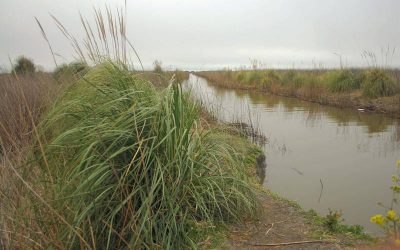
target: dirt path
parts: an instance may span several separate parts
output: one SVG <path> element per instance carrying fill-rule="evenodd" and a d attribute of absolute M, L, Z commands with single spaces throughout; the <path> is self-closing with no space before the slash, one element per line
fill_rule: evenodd
<path fill-rule="evenodd" d="M 227 239 L 224 243 L 224 249 L 354 249 L 353 245 L 366 245 L 365 241 L 356 239 L 351 236 L 343 234 L 333 236 L 327 233 L 322 227 L 315 224 L 311 219 L 307 217 L 306 213 L 299 208 L 287 201 L 281 200 L 266 193 L 260 193 L 259 196 L 262 206 L 262 214 L 256 222 L 251 222 L 241 225 L 236 225 L 229 227 Z M 310 241 L 302 243 L 286 245 L 272 246 L 262 246 L 266 244 L 296 242 L 302 242 L 305 241 Z"/>

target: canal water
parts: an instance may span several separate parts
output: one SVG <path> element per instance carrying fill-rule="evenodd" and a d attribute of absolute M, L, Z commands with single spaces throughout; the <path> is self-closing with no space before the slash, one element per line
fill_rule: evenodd
<path fill-rule="evenodd" d="M 263 185 L 280 196 L 296 201 L 306 210 L 313 209 L 322 215 L 327 215 L 330 210 L 342 212 L 345 223 L 362 225 L 369 233 L 380 234 L 379 228 L 369 222 L 369 218 L 376 213 L 382 213 L 386 210 L 378 203 L 390 206 L 392 198 L 391 185 L 391 176 L 396 173 L 396 161 L 400 159 L 400 133 L 399 120 L 378 114 L 363 113 L 356 110 L 335 108 L 290 98 L 280 97 L 257 92 L 221 88 L 210 84 L 204 79 L 191 74 L 184 88 L 190 89 L 194 98 L 201 102 L 207 108 L 213 111 L 220 120 L 226 122 L 238 121 L 251 122 L 269 139 L 263 147 L 266 157 L 266 173 Z"/>

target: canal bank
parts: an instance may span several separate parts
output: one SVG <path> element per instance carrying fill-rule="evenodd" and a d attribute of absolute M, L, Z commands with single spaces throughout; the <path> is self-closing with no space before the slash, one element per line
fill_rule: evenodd
<path fill-rule="evenodd" d="M 398 121 L 383 115 L 361 113 L 356 111 L 325 106 L 293 99 L 274 96 L 249 91 L 233 90 L 220 88 L 209 83 L 204 79 L 191 74 L 186 86 L 191 89 L 193 96 L 214 112 L 221 121 L 228 122 L 240 120 L 253 123 L 269 139 L 263 150 L 266 155 L 266 178 L 262 183 L 264 187 L 281 196 L 299 203 L 305 210 L 313 209 L 322 215 L 329 214 L 329 210 L 341 212 L 346 224 L 358 224 L 363 226 L 367 232 L 377 236 L 381 234 L 378 228 L 370 223 L 369 219 L 372 215 L 382 212 L 382 208 L 378 203 L 387 204 L 391 202 L 390 177 L 395 171 L 395 163 L 397 159 L 400 146 Z"/>

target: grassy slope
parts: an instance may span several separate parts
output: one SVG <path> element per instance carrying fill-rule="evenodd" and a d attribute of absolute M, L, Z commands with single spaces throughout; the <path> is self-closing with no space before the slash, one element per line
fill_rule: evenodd
<path fill-rule="evenodd" d="M 248 150 L 246 140 L 229 134 L 226 127 L 210 127 L 200 116 L 200 109 L 181 90 L 177 84 L 173 84 L 164 89 L 157 89 L 150 83 L 133 75 L 121 66 L 104 63 L 91 70 L 78 82 L 70 86 L 54 105 L 37 129 L 40 136 L 36 138 L 29 160 L 14 170 L 18 177 L 11 175 L 6 178 L 15 180 L 13 187 L 19 192 L 13 192 L 10 187 L 2 187 L 2 193 L 19 193 L 13 196 L 3 195 L 2 214 L 8 215 L 1 218 L 7 233 L 4 237 L 4 244 L 11 248 L 17 247 L 28 248 L 40 246 L 47 248 L 87 248 L 125 246 L 136 248 L 167 248 L 197 247 L 201 245 L 206 235 L 213 232 L 215 225 L 238 221 L 253 216 L 257 205 L 254 190 L 248 179 L 250 169 L 242 150 Z M 9 161 L 11 167 L 15 162 Z"/>
<path fill-rule="evenodd" d="M 109 87 L 87 84 L 103 82 L 105 76 L 97 75 L 92 72 L 92 76 L 87 77 L 90 81 L 77 87 L 70 87 L 62 101 L 62 105 L 57 105 L 50 115 L 50 119 L 40 129 L 45 132 L 48 143 L 45 147 L 48 156 L 46 159 L 51 169 L 48 169 L 41 152 L 38 152 L 40 169 L 36 168 L 38 164 L 30 162 L 26 165 L 22 163 L 24 157 L 12 162 L 22 167 L 17 171 L 23 176 L 25 181 L 43 198 L 46 204 L 41 203 L 37 196 L 33 195 L 24 184 L 11 173 L 1 172 L 1 177 L 10 184 L 6 187 L 2 187 L 3 195 L 11 192 L 19 195 L 2 197 L 5 202 L 1 211 L 9 215 L 2 218 L 8 232 L 4 237 L 6 246 L 12 247 L 19 246 L 25 247 L 54 246 L 62 249 L 74 243 L 72 239 L 82 237 L 78 242 L 90 246 L 101 244 L 108 245 L 100 231 L 104 230 L 110 232 L 110 226 L 102 227 L 91 214 L 97 214 L 97 218 L 106 221 L 110 218 L 108 213 L 109 205 L 92 211 L 90 203 L 97 194 L 99 200 L 104 193 L 93 187 L 100 184 L 99 189 L 105 188 L 96 180 L 103 179 L 107 172 L 101 171 L 102 158 L 105 153 L 121 164 L 121 159 L 115 156 L 127 148 L 122 145 L 115 145 L 114 153 L 105 151 L 101 155 L 90 152 L 91 149 L 83 145 L 94 145 L 101 134 L 121 139 L 121 132 L 125 127 L 116 128 L 113 124 L 123 122 L 116 119 L 106 125 L 100 116 L 92 121 L 87 119 L 87 109 L 92 110 L 96 105 L 91 107 L 90 103 L 105 104 L 106 110 L 100 109 L 96 112 L 110 110 L 125 112 L 123 106 L 118 107 L 113 105 L 123 105 L 129 98 L 121 100 L 121 91 L 111 91 L 110 103 L 103 98 L 92 98 L 98 90 L 110 91 Z M 210 142 L 225 147 L 221 156 L 222 161 L 217 159 L 217 171 L 225 170 L 237 172 L 252 190 L 260 194 L 266 193 L 258 183 L 255 166 L 257 157 L 262 153 L 259 148 L 245 139 L 243 135 L 234 128 L 201 119 L 198 124 L 201 131 L 211 131 Z M 198 247 L 203 248 L 221 247 L 229 236 L 229 227 L 225 222 L 233 220 L 221 219 L 201 219 L 201 213 L 194 211 L 195 219 L 189 219 L 189 231 L 183 222 L 183 232 L 190 232 L 186 237 L 190 237 L 188 241 L 175 234 L 173 240 L 177 242 L 172 244 L 193 244 Z M 245 222 L 252 224 L 256 223 L 252 212 L 246 212 L 239 207 L 237 203 L 230 201 L 223 214 L 240 215 L 238 224 Z M 106 200 L 112 200 L 115 194 L 118 202 L 124 195 L 124 189 L 117 186 L 111 194 L 104 196 Z M 123 74 L 118 70 L 111 75 L 118 74 L 119 78 L 112 77 L 114 82 L 123 79 L 136 84 L 143 84 Z M 266 203 L 277 203 L 283 206 L 292 206 L 292 204 L 273 195 L 267 195 L 274 198 Z M 86 165 L 98 166 L 96 171 L 80 170 L 76 168 Z M 314 215 L 306 220 L 314 225 L 324 220 Z M 223 196 L 232 192 L 230 188 L 222 191 L 219 202 L 225 202 Z M 296 216 L 303 218 L 305 213 L 296 205 Z M 67 224 L 74 225 L 79 231 L 71 231 Z M 76 220 L 76 214 L 80 213 L 82 218 L 92 218 L 88 220 L 82 219 Z M 118 235 L 113 243 L 123 244 Z M 143 86 L 157 97 L 159 95 L 150 88 Z M 349 235 L 350 241 L 357 239 L 357 235 Z M 64 235 L 69 235 L 69 242 L 63 241 Z M 160 231 L 160 237 L 167 240 L 167 236 Z M 71 114 L 73 118 L 66 119 L 65 114 Z M 58 197 L 57 202 L 53 204 L 52 197 Z M 259 211 L 257 218 L 264 215 L 263 211 Z M 96 133 L 89 132 L 92 125 Z M 280 214 L 268 215 L 272 219 Z M 77 154 L 81 147 L 86 151 Z M 62 221 L 58 215 L 62 216 L 67 221 Z M 54 122 L 56 116 L 61 122 Z M 87 198 L 82 194 L 91 193 Z M 259 203 L 267 202 L 259 198 Z M 25 216 L 29 216 L 30 220 L 24 220 Z M 88 122 L 85 126 L 81 126 L 84 121 Z M 242 198 L 237 197 L 238 201 L 243 202 Z M 124 91 L 124 82 L 120 86 Z M 102 140 L 98 143 L 110 143 Z M 175 185 L 166 184 L 167 188 Z M 328 229 L 323 229 L 325 236 Z M 59 166 L 66 169 L 60 171 Z M 236 197 L 229 194 L 230 199 Z M 216 182 L 224 183 L 222 179 Z M 105 225 L 111 225 L 112 220 Z M 175 183 L 176 177 L 171 179 Z M 55 179 L 57 183 L 50 183 Z M 231 184 L 225 187 L 233 187 Z M 113 179 L 112 174 L 108 177 Z M 230 167 L 226 169 L 227 163 Z M 90 230 L 85 233 L 86 228 Z M 228 147 L 222 145 L 232 145 Z"/>

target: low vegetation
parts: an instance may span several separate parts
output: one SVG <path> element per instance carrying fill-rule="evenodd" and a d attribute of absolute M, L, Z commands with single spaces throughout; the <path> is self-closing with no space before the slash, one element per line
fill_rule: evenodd
<path fill-rule="evenodd" d="M 25 74 L 31 74 L 35 73 L 36 69 L 36 67 L 32 60 L 24 56 L 19 56 L 21 57 L 17 58 L 16 62 L 12 69 L 13 73 L 22 75 Z"/>
<path fill-rule="evenodd" d="M 76 61 L 78 62 L 74 62 L 67 64 L 63 64 L 59 66 L 54 70 L 53 74 L 55 79 L 59 81 L 69 81 L 80 78 L 88 72 L 89 68 L 88 64 L 84 62 Z M 69 78 L 73 77 L 72 78 L 74 79 L 67 79 Z"/>
<path fill-rule="evenodd" d="M 39 122 L 47 106 L 55 96 L 58 90 L 54 83 L 54 81 L 50 74 L 42 73 L 37 73 L 33 74 L 23 75 L 4 74 L 0 75 L 0 152 L 4 150 L 9 151 L 13 151 L 25 147 L 29 140 L 33 132 L 34 125 Z"/>
<path fill-rule="evenodd" d="M 383 96 L 391 96 L 399 92 L 399 83 L 395 83 L 394 79 L 386 72 L 382 70 L 378 69 L 372 69 L 365 72 L 365 80 L 362 85 L 363 93 L 366 97 L 375 98 Z"/>
<path fill-rule="evenodd" d="M 7 179 L 12 180 L 12 185 L 2 188 L 2 215 L 2 224 L 7 234 L 3 235 L 3 241 L 7 247 L 75 248 L 118 247 L 175 249 L 185 247 L 197 247 L 207 234 L 211 233 L 217 224 L 240 220 L 253 215 L 257 207 L 255 193 L 247 177 L 248 168 L 241 158 L 239 145 L 245 147 L 249 143 L 240 143 L 230 146 L 231 136 L 219 128 L 210 128 L 200 117 L 200 107 L 193 103 L 175 82 L 162 90 L 157 89 L 149 82 L 134 75 L 121 65 L 108 62 L 91 69 L 83 78 L 68 88 L 51 108 L 39 126 L 34 126 L 38 136 L 32 135 L 34 147 L 29 147 L 29 157 L 16 161 L 7 155 L 3 164 L 14 170 Z"/>

